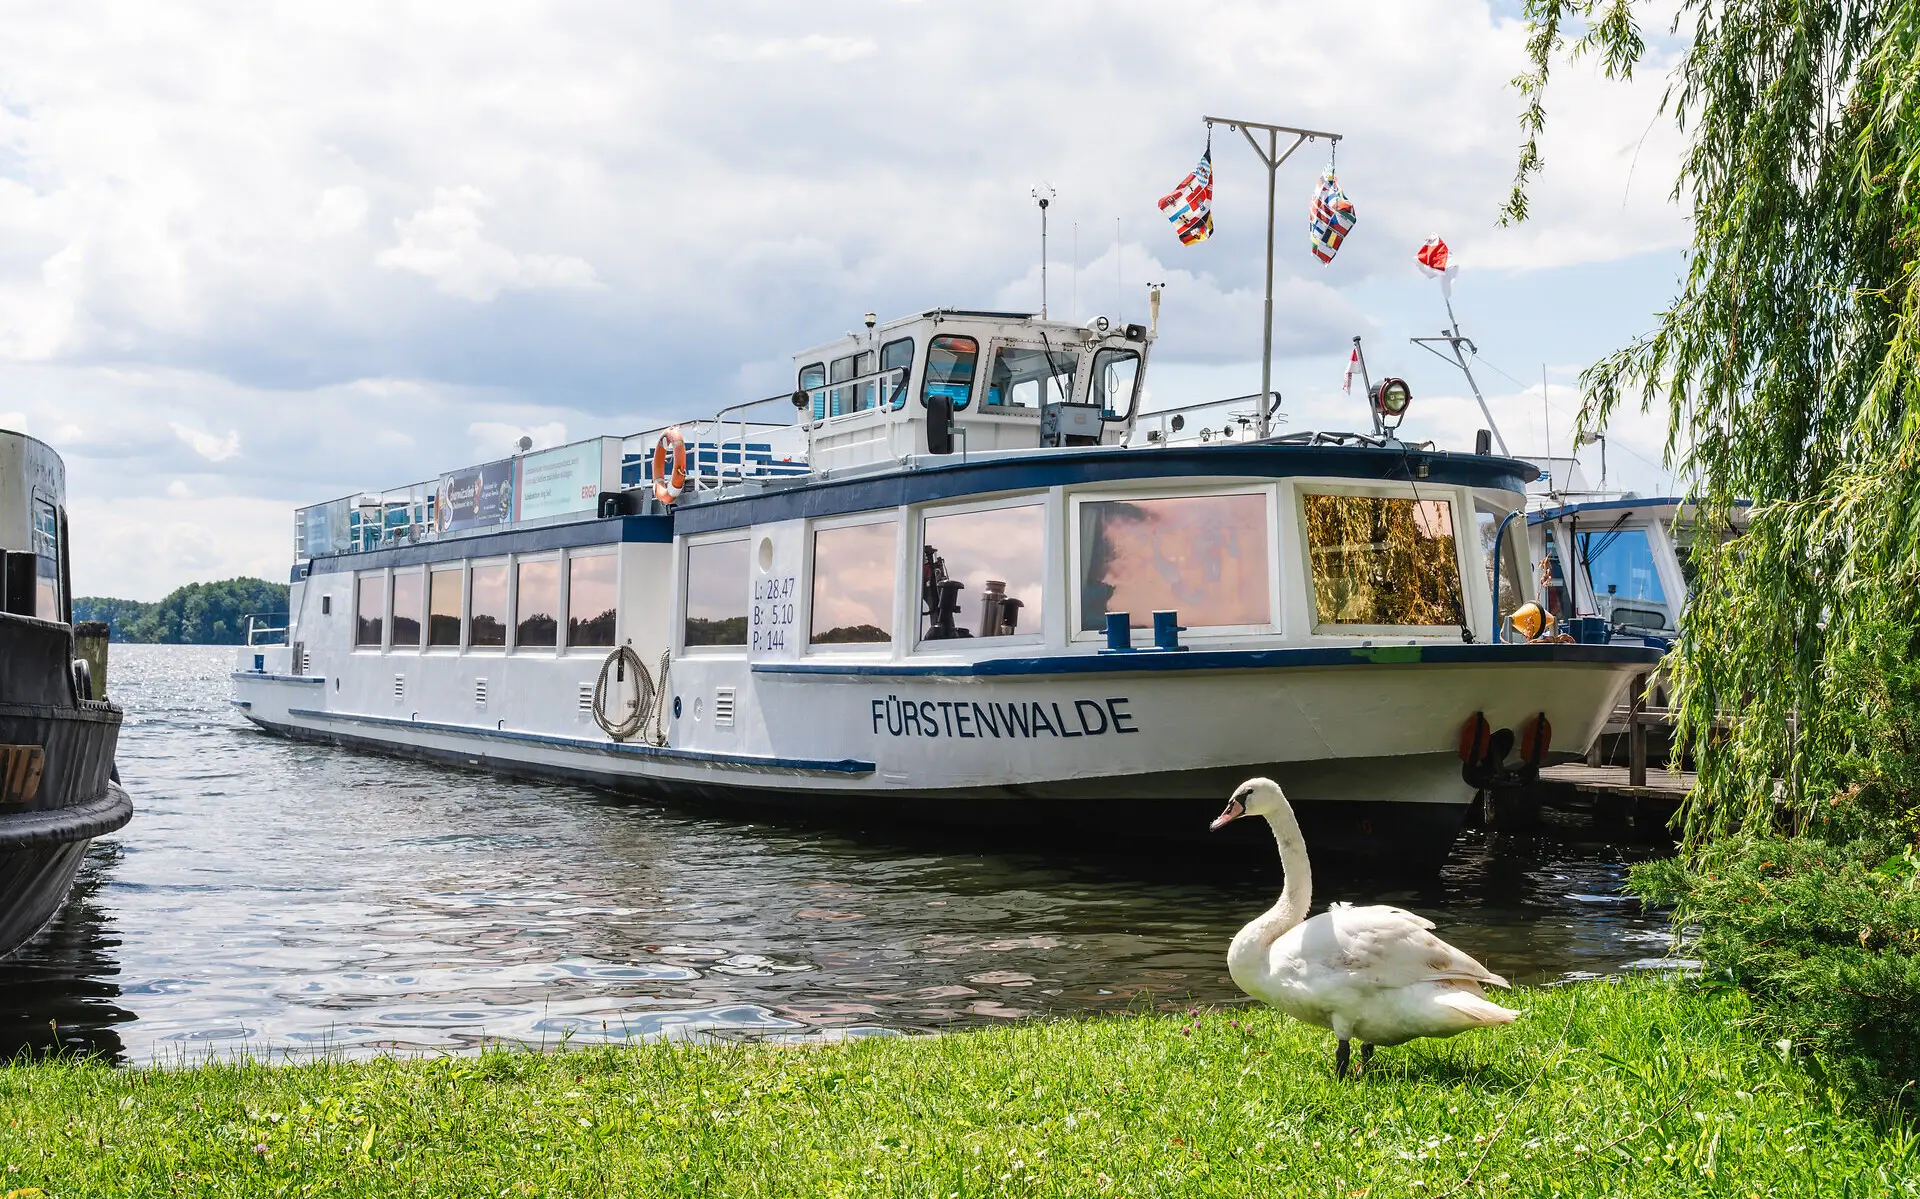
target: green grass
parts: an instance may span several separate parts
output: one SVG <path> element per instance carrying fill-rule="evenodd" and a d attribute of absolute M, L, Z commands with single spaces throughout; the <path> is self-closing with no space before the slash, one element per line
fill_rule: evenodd
<path fill-rule="evenodd" d="M 1664 1196 L 1907 1195 L 1920 1193 L 1920 1142 L 1903 1124 L 1877 1125 L 1854 1113 L 1801 1065 L 1746 1026 L 1747 1002 L 1736 992 L 1679 980 L 1519 991 L 1524 1020 L 1509 1028 L 1381 1051 L 1369 1078 L 1333 1082 L 1331 1037 L 1261 1009 L 1041 1022 L 937 1038 L 870 1040 L 829 1047 L 679 1045 L 270 1067 L 249 1064 L 130 1070 L 64 1060 L 0 1069 L 0 1196 L 217 1195 L 981 1195 Z"/>

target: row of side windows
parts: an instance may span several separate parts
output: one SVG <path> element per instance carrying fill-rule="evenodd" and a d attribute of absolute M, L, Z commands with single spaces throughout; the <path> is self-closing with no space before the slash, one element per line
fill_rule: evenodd
<path fill-rule="evenodd" d="M 353 644 L 357 649 L 408 649 L 433 648 L 513 649 L 560 649 L 561 571 L 566 568 L 565 648 L 606 648 L 615 644 L 618 558 L 612 552 L 600 551 L 528 559 L 451 563 L 420 569 L 368 572 L 355 577 Z"/>
<path fill-rule="evenodd" d="M 1081 502 L 1077 507 L 1079 556 L 1075 571 L 1080 632 L 1098 632 L 1111 612 L 1127 612 L 1134 627 L 1148 627 L 1154 610 L 1176 610 L 1183 626 L 1251 630 L 1273 621 L 1270 570 L 1273 542 L 1267 490 L 1229 493 Z M 1413 628 L 1459 627 L 1466 619 L 1451 501 L 1337 493 L 1301 495 L 1317 625 Z M 980 510 L 922 515 L 915 641 L 922 642 L 1038 634 L 1044 609 L 1046 508 L 1037 502 Z M 895 519 L 818 528 L 814 530 L 808 642 L 812 647 L 892 643 L 899 534 Z M 689 544 L 686 553 L 685 646 L 745 646 L 748 642 L 749 542 L 739 539 Z M 1519 594 L 1503 587 L 1503 601 Z"/>

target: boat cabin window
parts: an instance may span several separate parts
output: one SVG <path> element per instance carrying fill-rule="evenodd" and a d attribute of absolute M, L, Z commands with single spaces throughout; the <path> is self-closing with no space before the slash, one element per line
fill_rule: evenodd
<path fill-rule="evenodd" d="M 35 587 L 34 614 L 42 620 L 63 621 L 65 617 L 62 611 L 59 583 L 60 521 L 58 510 L 52 502 L 37 498 L 33 502 L 32 532 L 35 557 Z"/>
<path fill-rule="evenodd" d="M 1180 625 L 1195 627 L 1254 626 L 1270 624 L 1268 497 L 1264 492 L 1091 502 L 1079 505 L 1080 627 L 1084 632 L 1104 629 L 1108 612 L 1127 612 L 1131 627 L 1151 627 L 1153 611 L 1176 610 Z"/>
<path fill-rule="evenodd" d="M 1411 627 L 1461 626 L 1465 621 L 1450 501 L 1355 495 L 1309 494 L 1303 496 L 1317 622 L 1324 625 Z"/>
<path fill-rule="evenodd" d="M 502 648 L 506 645 L 506 633 L 508 622 L 508 568 L 505 562 L 472 565 L 470 573 L 470 604 L 469 647 Z"/>
<path fill-rule="evenodd" d="M 951 406 L 956 413 L 966 408 L 970 402 L 978 355 L 978 341 L 971 337 L 943 334 L 930 339 L 923 389 L 923 405 L 928 397 L 941 396 L 951 401 Z"/>
<path fill-rule="evenodd" d="M 391 645 L 395 647 L 416 647 L 420 645 L 422 617 L 424 577 L 419 570 L 393 573 L 391 587 Z"/>
<path fill-rule="evenodd" d="M 381 574 L 375 573 L 356 577 L 356 630 L 354 644 L 358 647 L 378 647 L 382 645 L 385 592 L 385 580 Z"/>
<path fill-rule="evenodd" d="M 746 646 L 748 639 L 749 543 L 745 538 L 718 542 L 690 543 L 687 548 L 685 593 L 686 603 L 683 637 L 684 646 Z"/>
<path fill-rule="evenodd" d="M 1088 402 L 1101 404 L 1106 416 L 1123 419 L 1132 414 L 1142 374 L 1140 356 L 1134 349 L 1100 349 L 1094 356 Z"/>
<path fill-rule="evenodd" d="M 611 647 L 615 644 L 617 559 L 612 552 L 575 553 L 568 555 L 568 628 L 567 643 L 569 647 Z"/>
<path fill-rule="evenodd" d="M 851 386 L 836 386 L 830 389 L 828 415 L 836 416 L 855 410 L 855 393 L 857 389 Z M 856 357 L 850 355 L 832 361 L 830 365 L 829 381 L 836 384 L 842 384 L 856 376 Z"/>
<path fill-rule="evenodd" d="M 1067 402 L 1072 399 L 1079 354 L 1071 351 L 1037 349 L 1003 346 L 996 353 L 986 399 L 987 407 L 1035 409 L 1047 403 Z"/>
<path fill-rule="evenodd" d="M 921 556 L 920 635 L 924 641 L 1003 637 L 1040 632 L 1046 510 L 1041 504 L 1030 505 L 945 515 L 930 515 L 924 520 Z"/>
<path fill-rule="evenodd" d="M 1507 524 L 1505 536 L 1501 541 L 1498 569 L 1497 621 L 1502 622 L 1524 602 L 1523 595 L 1522 573 L 1524 569 L 1522 552 L 1527 536 L 1526 520 L 1523 513 Z M 1490 593 L 1494 584 L 1495 562 L 1494 547 L 1501 523 L 1507 517 L 1507 510 L 1476 502 L 1475 516 L 1482 556 L 1487 571 Z"/>
<path fill-rule="evenodd" d="M 428 618 L 427 638 L 429 646 L 456 646 L 460 645 L 462 587 L 464 580 L 464 570 L 457 564 L 451 567 L 433 569 L 429 577 Z"/>
<path fill-rule="evenodd" d="M 882 385 L 888 389 L 886 403 L 892 410 L 899 410 L 905 406 L 913 356 L 913 339 L 903 338 L 882 345 L 880 352 L 880 371 L 898 371 L 898 375 L 882 380 Z"/>
<path fill-rule="evenodd" d="M 1598 611 L 1614 625 L 1659 630 L 1669 629 L 1665 595 L 1651 549 L 1648 531 L 1644 526 L 1609 530 L 1580 531 L 1577 535 L 1582 560 L 1586 566 Z"/>
<path fill-rule="evenodd" d="M 816 363 L 802 367 L 798 376 L 798 388 L 808 393 L 810 398 L 812 419 L 819 420 L 826 416 L 827 397 L 824 389 L 827 379 L 825 363 Z"/>
<path fill-rule="evenodd" d="M 1566 620 L 1574 614 L 1574 607 L 1560 549 L 1558 533 L 1550 528 L 1544 539 L 1544 555 L 1541 565 L 1541 576 L 1540 580 L 1543 606 L 1556 622 Z"/>
<path fill-rule="evenodd" d="M 516 616 L 514 648 L 551 648 L 557 645 L 559 601 L 559 564 L 556 558 L 522 560 L 516 563 L 515 596 Z"/>
<path fill-rule="evenodd" d="M 811 642 L 816 645 L 859 644 L 885 644 L 892 640 L 893 601 L 896 590 L 897 539 L 896 523 L 889 521 L 815 530 L 814 541 L 811 630 Z"/>

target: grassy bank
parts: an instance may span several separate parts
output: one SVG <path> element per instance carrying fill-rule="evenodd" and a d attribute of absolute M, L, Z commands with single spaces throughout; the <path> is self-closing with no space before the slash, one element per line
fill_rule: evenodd
<path fill-rule="evenodd" d="M 1884 1195 L 1920 1193 L 1920 1146 L 1899 1128 L 1877 1128 L 1845 1110 L 1802 1068 L 1743 1026 L 1744 998 L 1688 982 L 1639 981 L 1520 992 L 1523 1022 L 1502 1031 L 1382 1051 L 1364 1082 L 1335 1084 L 1328 1036 L 1260 1010 L 1037 1023 L 934 1039 L 879 1039 L 826 1048 L 656 1046 L 429 1060 L 123 1070 L 69 1061 L 0 1069 L 0 1196 L 194 1195 L 1041 1194 L 1496 1195 Z"/>

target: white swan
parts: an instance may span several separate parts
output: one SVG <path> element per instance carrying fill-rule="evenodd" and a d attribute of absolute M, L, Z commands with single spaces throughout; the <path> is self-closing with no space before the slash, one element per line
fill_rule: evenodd
<path fill-rule="evenodd" d="M 1363 1070 L 1375 1045 L 1394 1046 L 1420 1037 L 1447 1037 L 1476 1028 L 1511 1023 L 1519 1014 L 1488 1001 L 1481 985 L 1510 987 L 1507 981 L 1431 933 L 1432 922 L 1396 907 L 1336 904 L 1310 920 L 1311 874 L 1305 844 L 1291 806 L 1277 784 L 1263 777 L 1242 783 L 1212 827 L 1216 830 L 1244 815 L 1263 815 L 1272 827 L 1284 869 L 1284 887 L 1277 903 L 1235 935 L 1228 952 L 1229 973 L 1241 990 L 1295 1018 L 1333 1031 L 1337 1038 L 1336 1079 L 1348 1072 L 1351 1038 L 1361 1040 Z"/>

